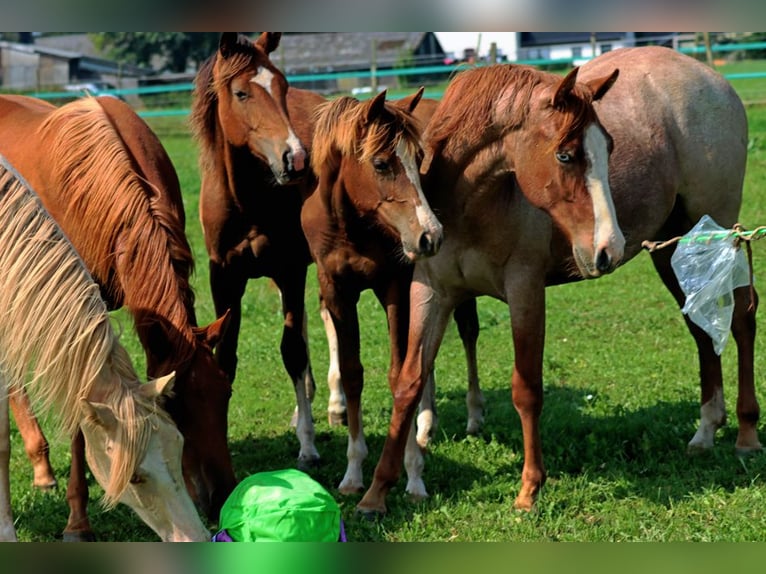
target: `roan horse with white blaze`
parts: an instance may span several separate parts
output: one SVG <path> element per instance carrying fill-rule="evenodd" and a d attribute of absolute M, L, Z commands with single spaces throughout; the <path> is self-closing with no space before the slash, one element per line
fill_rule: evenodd
<path fill-rule="evenodd" d="M 160 405 L 172 390 L 174 374 L 141 385 L 128 355 L 115 336 L 101 293 L 75 249 L 23 180 L 12 171 L 3 158 L 0 168 L 0 242 L 5 247 L 0 252 L 0 372 L 0 540 L 17 540 L 10 503 L 9 461 L 10 457 L 8 396 L 24 386 L 36 400 L 40 410 L 53 412 L 66 435 L 81 431 L 85 437 L 87 461 L 96 479 L 104 489 L 107 508 L 122 502 L 131 507 L 164 541 L 205 541 L 209 536 L 184 485 L 181 468 L 182 435 Z"/>
<path fill-rule="evenodd" d="M 615 142 L 609 163 L 609 184 L 620 227 L 626 239 L 623 263 L 639 253 L 644 240 L 661 240 L 684 234 L 706 213 L 725 228 L 735 225 L 740 210 L 747 154 L 748 131 L 746 114 L 740 98 L 724 78 L 704 64 L 667 48 L 646 47 L 615 50 L 596 58 L 582 67 L 578 77 L 592 82 L 618 67 L 621 75 L 613 87 L 594 104 L 599 120 Z M 437 300 L 425 310 L 432 314 L 414 318 L 413 327 L 421 332 L 421 344 L 413 343 L 400 382 L 400 393 L 386 449 L 376 471 L 376 480 L 359 507 L 370 512 L 385 510 L 384 495 L 398 474 L 398 418 L 409 413 L 412 392 L 417 392 L 419 360 L 427 365 L 441 338 L 421 331 L 442 317 L 440 304 L 449 306 L 454 298 L 462 297 L 466 286 L 476 286 L 480 277 L 455 286 L 448 264 L 471 264 L 465 257 L 464 242 L 449 240 L 461 237 L 461 222 L 440 212 L 448 238 L 440 254 L 433 260 L 418 263 L 413 303 L 433 293 Z M 523 222 L 526 213 L 530 226 L 519 228 L 515 249 L 539 270 L 531 276 L 538 282 L 536 312 L 542 313 L 540 284 L 553 285 L 580 280 L 588 275 L 578 272 L 571 249 L 556 225 L 556 219 L 517 201 L 508 221 Z M 757 431 L 760 408 L 755 394 L 753 358 L 758 298 L 754 289 L 736 289 L 732 329 L 738 352 L 737 450 L 743 453 L 762 450 Z M 523 377 L 527 364 L 518 361 L 531 351 L 541 354 L 543 332 L 531 346 L 518 338 L 519 314 L 512 311 L 517 362 L 514 374 L 514 399 L 522 417 L 525 441 L 525 467 L 516 507 L 530 508 L 545 478 L 536 423 L 529 425 L 524 405 L 532 395 L 537 414 L 541 408 L 541 395 L 524 393 Z M 687 319 L 687 325 L 697 345 L 700 368 L 701 411 L 699 428 L 689 443 L 690 451 L 712 448 L 716 430 L 726 423 L 721 362 L 708 335 Z M 454 157 L 453 146 L 460 143 L 459 134 L 448 135 L 450 108 L 444 107 L 426 141 L 444 150 L 438 163 L 449 166 Z M 658 275 L 681 307 L 685 299 L 670 264 L 673 247 L 650 253 Z M 533 455 L 539 464 L 529 467 L 528 460 Z M 435 208 L 445 205 L 434 198 L 430 201 Z M 533 373 L 539 373 L 540 363 L 535 359 Z M 431 177 L 440 176 L 432 167 Z M 528 442 L 530 429 L 535 440 Z M 523 304 L 520 312 L 530 312 Z"/>
<path fill-rule="evenodd" d="M 399 477 L 407 437 L 427 375 L 431 372 L 451 312 L 459 303 L 485 293 L 509 303 L 515 355 L 512 383 L 513 402 L 520 416 L 524 439 L 524 467 L 517 507 L 530 508 L 545 477 L 538 424 L 542 407 L 542 370 L 545 321 L 545 284 L 553 269 L 548 251 L 554 246 L 559 254 L 567 253 L 565 267 L 556 270 L 589 278 L 611 272 L 623 258 L 624 239 L 618 225 L 610 195 L 607 164 L 612 141 L 599 122 L 592 103 L 606 95 L 618 76 L 616 69 L 587 82 L 577 81 L 577 68 L 564 78 L 526 66 L 500 65 L 466 70 L 451 81 L 424 134 L 423 186 L 431 206 L 444 226 L 444 242 L 437 255 L 416 262 L 410 297 L 411 314 L 407 354 L 394 390 L 394 407 L 388 435 L 372 484 L 356 508 L 365 513 L 386 512 L 385 495 Z M 422 465 L 422 460 L 409 460 L 407 492 L 416 497 L 428 496 L 423 481 L 412 478 Z"/>

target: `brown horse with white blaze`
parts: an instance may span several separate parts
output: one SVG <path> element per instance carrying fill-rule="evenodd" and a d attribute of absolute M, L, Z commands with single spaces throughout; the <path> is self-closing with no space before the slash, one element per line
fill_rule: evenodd
<path fill-rule="evenodd" d="M 611 200 L 607 164 L 612 141 L 599 122 L 593 106 L 615 84 L 617 70 L 586 82 L 577 82 L 577 68 L 564 78 L 525 66 L 501 65 L 466 70 L 453 79 L 423 135 L 426 156 L 421 169 L 430 205 L 444 226 L 445 241 L 437 255 L 416 262 L 410 296 L 411 317 L 406 358 L 395 386 L 393 411 L 388 436 L 370 487 L 357 507 L 364 513 L 386 512 L 385 495 L 399 477 L 407 436 L 426 377 L 431 371 L 450 314 L 460 303 L 485 293 L 507 302 L 510 311 L 515 357 L 512 381 L 513 401 L 521 419 L 524 442 L 524 470 L 516 506 L 530 508 L 545 477 L 539 433 L 539 420 L 542 407 L 542 372 L 545 319 L 545 279 L 552 270 L 548 251 L 554 241 L 568 252 L 566 272 L 590 279 L 612 271 L 623 257 L 624 243 Z M 416 497 L 428 496 L 422 480 L 414 482 L 408 466 L 408 492 Z M 411 462 L 416 470 L 423 466 L 421 460 Z"/>
<path fill-rule="evenodd" d="M 242 317 L 241 302 L 249 278 L 271 278 L 280 291 L 284 321 L 280 348 L 284 364 L 295 390 L 297 406 L 296 432 L 300 445 L 298 458 L 301 465 L 315 464 L 318 460 L 311 407 L 315 386 L 309 358 L 304 299 L 307 271 L 312 259 L 299 222 L 303 199 L 313 184 L 305 146 L 312 142 L 314 109 L 325 99 L 311 91 L 288 89 L 285 77 L 269 60 L 269 55 L 278 45 L 281 34 L 265 32 L 254 42 L 236 33 L 222 33 L 217 51 L 200 69 L 195 82 L 191 121 L 194 135 L 199 144 L 201 184 L 200 193 L 200 216 L 209 258 L 211 291 L 217 315 L 231 314 L 230 324 L 216 350 L 216 360 L 232 382 L 236 375 L 238 338 Z"/>
<path fill-rule="evenodd" d="M 412 115 L 422 95 L 422 87 L 413 97 L 391 103 L 385 101 L 385 91 L 365 103 L 344 96 L 319 107 L 312 149 L 311 164 L 318 181 L 317 187 L 303 204 L 301 223 L 317 267 L 321 296 L 333 322 L 337 336 L 339 371 L 346 398 L 349 436 L 347 470 L 339 486 L 341 493 L 359 492 L 363 487 L 362 463 L 367 454 L 361 415 L 361 396 L 363 385 L 363 368 L 360 357 L 360 333 L 357 306 L 361 292 L 371 288 L 385 311 L 390 341 L 389 385 L 393 388 L 405 354 L 409 316 L 409 290 L 414 260 L 434 255 L 442 243 L 442 227 L 431 210 L 421 188 L 418 161 L 421 155 L 419 123 Z"/>
<path fill-rule="evenodd" d="M 225 318 L 198 328 L 190 279 L 193 268 L 192 252 L 184 232 L 185 216 L 179 181 L 171 161 L 158 138 L 127 104 L 113 97 L 85 98 L 58 107 L 34 98 L 7 95 L 0 98 L 0 150 L 35 189 L 46 208 L 66 232 L 101 287 L 104 298 L 112 310 L 124 306 L 130 313 L 147 358 L 147 372 L 155 377 L 176 371 L 175 395 L 165 405 L 184 436 L 183 463 L 187 489 L 212 520 L 216 520 L 221 505 L 236 484 L 227 441 L 227 413 L 231 386 L 211 352 L 225 327 Z M 85 474 L 82 435 L 77 436 L 73 444 L 73 459 L 67 496 L 71 512 L 64 534 L 67 540 L 86 540 L 94 538 L 87 515 L 88 489 Z M 29 453 L 47 452 L 47 443 L 21 392 L 13 394 L 14 412 Z M 46 457 L 38 458 L 37 463 L 48 469 L 47 473 L 35 471 L 36 478 L 52 475 Z"/>

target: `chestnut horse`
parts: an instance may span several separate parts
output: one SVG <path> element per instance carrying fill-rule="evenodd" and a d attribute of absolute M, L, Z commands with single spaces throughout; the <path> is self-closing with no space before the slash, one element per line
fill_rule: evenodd
<path fill-rule="evenodd" d="M 611 200 L 607 164 L 611 143 L 596 114 L 592 103 L 605 95 L 617 79 L 617 70 L 587 82 L 577 82 L 577 67 L 564 78 L 526 66 L 496 65 L 464 71 L 452 80 L 424 133 L 424 187 L 431 206 L 444 226 L 444 244 L 435 256 L 415 262 L 410 304 L 411 316 L 406 357 L 395 386 L 393 410 L 389 433 L 371 485 L 357 507 L 363 513 L 385 513 L 385 495 L 399 477 L 407 435 L 427 374 L 431 372 L 450 312 L 460 303 L 483 293 L 506 301 L 510 310 L 515 356 L 512 384 L 513 401 L 521 419 L 524 442 L 524 465 L 521 490 L 516 505 L 529 508 L 544 478 L 538 425 L 541 411 L 546 278 L 555 271 L 591 279 L 612 271 L 623 257 L 624 243 Z M 422 479 L 412 480 L 422 466 L 422 455 L 408 462 L 408 493 L 417 498 L 428 496 Z M 553 247 L 560 256 L 567 252 L 563 265 L 553 267 L 547 251 Z"/>
<path fill-rule="evenodd" d="M 104 503 L 108 509 L 120 502 L 127 504 L 165 541 L 205 541 L 209 536 L 184 486 L 181 468 L 182 436 L 161 405 L 173 389 L 173 374 L 142 385 L 127 354 L 114 332 L 100 290 L 69 240 L 20 176 L 0 156 L 0 242 L 4 247 L 0 253 L 0 314 L 2 321 L 0 340 L 0 540 L 16 541 L 10 501 L 9 460 L 10 456 L 8 398 L 24 386 L 36 400 L 35 407 L 55 415 L 61 430 L 69 435 L 80 431 L 84 436 L 88 462 L 98 483 L 104 487 Z"/>
<path fill-rule="evenodd" d="M 393 388 L 405 353 L 409 315 L 409 290 L 414 260 L 435 254 L 442 242 L 442 227 L 430 209 L 421 189 L 418 161 L 422 155 L 419 124 L 411 114 L 422 96 L 422 88 L 413 97 L 387 104 L 385 91 L 364 103 L 349 97 L 342 97 L 322 105 L 317 111 L 311 159 L 311 164 L 318 181 L 317 187 L 305 201 L 301 215 L 301 223 L 317 268 L 320 294 L 335 327 L 340 375 L 347 403 L 348 431 L 348 467 L 338 489 L 345 494 L 363 490 L 362 463 L 368 452 L 362 426 L 360 401 L 363 384 L 363 368 L 360 358 L 360 337 L 357 304 L 362 291 L 371 288 L 386 313 L 390 343 L 389 383 Z"/>
<path fill-rule="evenodd" d="M 193 268 L 192 253 L 184 232 L 185 216 L 178 177 L 160 141 L 126 103 L 111 97 L 81 99 L 58 108 L 44 101 L 21 96 L 0 96 L 0 150 L 34 187 L 46 208 L 63 228 L 90 269 L 111 309 L 125 306 L 133 318 L 137 333 L 147 356 L 147 374 L 153 378 L 176 370 L 175 393 L 165 406 L 184 436 L 183 467 L 188 490 L 212 521 L 217 519 L 220 507 L 236 483 L 227 443 L 227 411 L 231 387 L 211 352 L 224 327 L 222 319 L 205 328 L 198 328 L 194 308 L 194 294 L 188 281 Z M 70 480 L 67 495 L 71 511 L 64 533 L 67 540 L 93 539 L 86 509 L 88 499 L 81 436 L 75 439 Z M 21 393 L 13 395 L 14 413 L 29 453 L 47 452 L 47 444 Z M 38 466 L 47 466 L 47 476 L 53 477 L 46 457 L 37 457 Z M 35 472 L 36 477 L 46 477 L 46 472 Z"/>
<path fill-rule="evenodd" d="M 303 142 L 312 142 L 313 124 L 311 119 L 314 109 L 325 100 L 320 95 L 304 90 L 288 90 L 285 76 L 269 61 L 269 54 L 279 45 L 280 33 L 262 33 L 255 42 L 235 33 L 223 33 L 216 53 L 203 64 L 196 78 L 193 97 L 191 123 L 200 153 L 200 216 L 209 258 L 211 292 L 217 314 L 230 313 L 230 324 L 216 350 L 216 358 L 231 382 L 235 378 L 237 363 L 237 344 L 241 321 L 241 302 L 248 279 L 263 277 L 271 278 L 280 292 L 284 319 L 281 351 L 284 364 L 294 386 L 297 404 L 296 432 L 300 443 L 299 464 L 304 467 L 317 463 L 319 455 L 314 443 L 315 436 L 311 408 L 315 385 L 309 358 L 304 300 L 307 271 L 312 260 L 300 223 L 300 211 L 303 199 L 313 182 Z"/>

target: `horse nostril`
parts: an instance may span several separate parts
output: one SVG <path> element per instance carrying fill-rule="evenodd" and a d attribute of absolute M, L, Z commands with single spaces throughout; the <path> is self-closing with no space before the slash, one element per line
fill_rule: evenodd
<path fill-rule="evenodd" d="M 419 245 L 419 249 L 422 254 L 426 255 L 430 255 L 434 249 L 434 245 L 429 233 L 425 232 L 420 236 Z"/>
<path fill-rule="evenodd" d="M 597 255 L 596 263 L 596 267 L 600 272 L 605 273 L 610 271 L 612 267 L 612 258 L 604 248 Z"/>

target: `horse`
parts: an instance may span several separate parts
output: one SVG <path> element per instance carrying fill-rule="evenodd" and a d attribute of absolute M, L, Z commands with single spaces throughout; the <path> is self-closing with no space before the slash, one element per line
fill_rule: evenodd
<path fill-rule="evenodd" d="M 161 406 L 173 389 L 174 373 L 142 385 L 126 350 L 120 345 L 99 289 L 72 244 L 26 183 L 2 157 L 0 168 L 0 242 L 5 246 L 0 255 L 0 314 L 4 326 L 0 333 L 0 493 L 0 540 L 17 540 L 10 502 L 10 449 L 8 397 L 24 386 L 34 396 L 36 409 L 56 415 L 60 430 L 70 435 L 79 430 L 85 437 L 87 461 L 103 490 L 106 509 L 124 502 L 164 541 L 205 541 L 209 536 L 183 483 L 181 468 L 182 434 Z"/>
<path fill-rule="evenodd" d="M 614 150 L 609 159 L 609 178 L 615 209 L 626 239 L 623 264 L 640 252 L 644 241 L 685 234 L 706 213 L 722 226 L 734 226 L 741 206 L 748 137 L 747 120 L 743 104 L 731 86 L 717 73 L 698 61 L 667 48 L 645 47 L 616 50 L 598 57 L 582 67 L 580 77 L 590 81 L 619 66 L 620 78 L 606 95 L 593 104 L 599 119 L 614 141 Z M 743 454 L 762 450 L 757 431 L 760 411 L 754 387 L 754 345 L 758 296 L 752 286 L 735 290 L 732 332 L 738 349 L 737 451 Z M 686 323 L 698 349 L 700 372 L 700 423 L 687 448 L 691 453 L 713 447 L 716 430 L 726 423 L 721 362 L 708 335 L 685 316 Z M 573 273 L 572 258 L 551 214 L 532 212 L 538 224 L 533 232 L 551 238 L 546 244 L 535 243 L 530 254 L 545 261 L 544 285 L 553 285 L 581 280 L 582 274 Z M 385 512 L 384 496 L 397 474 L 396 433 L 400 423 L 392 418 L 389 442 L 376 471 L 377 481 L 366 494 L 361 505 L 363 512 Z M 528 467 L 526 459 L 521 489 L 514 506 L 524 509 L 532 508 L 546 475 L 541 465 Z M 670 263 L 674 247 L 651 252 L 652 261 L 663 283 L 681 307 L 685 300 Z M 520 409 L 525 436 L 525 457 L 542 454 L 539 439 L 528 443 L 524 411 Z M 411 398 L 404 398 L 397 408 L 406 415 Z M 429 285 L 413 293 L 413 301 L 428 293 Z M 405 365 L 404 369 L 416 367 L 408 376 L 417 377 L 417 365 Z M 517 360 L 525 347 L 517 343 Z M 523 405 L 522 387 L 518 389 L 519 403 Z M 517 391 L 514 371 L 514 402 Z M 417 317 L 410 323 L 417 329 Z M 447 278 L 434 273 L 434 279 Z M 398 382 L 408 381 L 404 374 Z M 436 129 L 430 137 L 439 137 Z"/>
<path fill-rule="evenodd" d="M 58 107 L 27 96 L 0 96 L 0 150 L 35 188 L 43 203 L 75 245 L 100 287 L 110 309 L 127 308 L 147 357 L 147 373 L 151 378 L 176 371 L 175 395 L 167 401 L 166 408 L 184 436 L 183 469 L 189 493 L 213 522 L 236 481 L 227 442 L 227 409 L 232 386 L 215 361 L 212 350 L 225 327 L 225 316 L 206 327 L 198 328 L 190 279 L 193 268 L 192 252 L 184 232 L 185 216 L 179 182 L 171 161 L 157 137 L 126 103 L 112 97 L 84 98 Z M 73 441 L 73 457 L 67 493 L 71 513 L 64 531 L 65 540 L 93 540 L 94 536 L 87 515 L 87 490 L 81 435 Z M 47 444 L 22 391 L 13 395 L 14 413 L 29 454 L 47 453 Z M 47 457 L 29 457 L 46 471 L 35 470 L 35 477 L 53 476 Z"/>
<path fill-rule="evenodd" d="M 302 205 L 301 224 L 317 268 L 320 295 L 335 327 L 340 375 L 346 400 L 348 425 L 348 468 L 338 488 L 344 495 L 362 490 L 362 463 L 368 452 L 362 426 L 360 401 L 363 384 L 363 368 L 360 358 L 360 336 L 357 304 L 362 291 L 372 289 L 386 314 L 390 344 L 389 385 L 395 384 L 404 355 L 407 339 L 409 290 L 414 260 L 437 253 L 442 240 L 442 227 L 430 208 L 421 188 L 417 162 L 421 154 L 420 126 L 412 114 L 423 93 L 422 87 L 414 96 L 392 103 L 386 101 L 386 91 L 365 102 L 342 96 L 317 108 L 311 159 L 311 165 L 318 181 L 315 189 Z"/>
<path fill-rule="evenodd" d="M 302 142 L 312 142 L 312 112 L 325 98 L 311 91 L 288 89 L 285 75 L 271 63 L 268 55 L 278 47 L 281 34 L 264 32 L 254 42 L 236 33 L 222 33 L 217 51 L 201 66 L 195 81 L 190 122 L 193 134 L 198 144 L 201 181 L 199 213 L 209 260 L 211 292 L 217 315 L 230 314 L 230 323 L 216 350 L 216 359 L 232 383 L 236 377 L 238 339 L 241 322 L 241 302 L 248 279 L 266 277 L 272 280 L 280 294 L 284 320 L 280 349 L 284 365 L 295 389 L 297 407 L 294 422 L 299 443 L 298 464 L 306 469 L 319 463 L 311 405 L 316 390 L 309 357 L 304 298 L 307 272 L 312 260 L 300 223 L 300 212 L 303 199 L 312 185 L 313 176 L 308 167 L 308 151 Z"/>
<path fill-rule="evenodd" d="M 545 314 L 545 285 L 548 274 L 557 270 L 591 279 L 613 271 L 623 257 L 625 241 L 617 221 L 611 197 L 607 162 L 612 143 L 593 107 L 617 82 L 618 70 L 586 82 L 578 81 L 578 67 L 563 77 L 522 65 L 494 65 L 466 70 L 453 78 L 424 132 L 423 186 L 430 204 L 444 226 L 444 242 L 437 255 L 416 261 L 410 295 L 410 321 L 406 356 L 394 389 L 393 409 L 388 434 L 371 484 L 356 508 L 364 514 L 386 513 L 385 496 L 399 476 L 408 430 L 427 375 L 431 372 L 450 312 L 462 302 L 483 294 L 506 301 L 510 309 L 515 358 L 512 380 L 512 400 L 521 419 L 524 442 L 524 464 L 521 489 L 515 504 L 529 508 L 544 477 L 538 422 L 542 406 L 542 372 Z M 428 496 L 422 478 L 413 479 L 423 466 L 421 450 L 408 462 L 407 492 L 416 500 Z M 564 264 L 554 269 L 545 251 L 553 246 L 560 255 L 567 253 Z"/>

